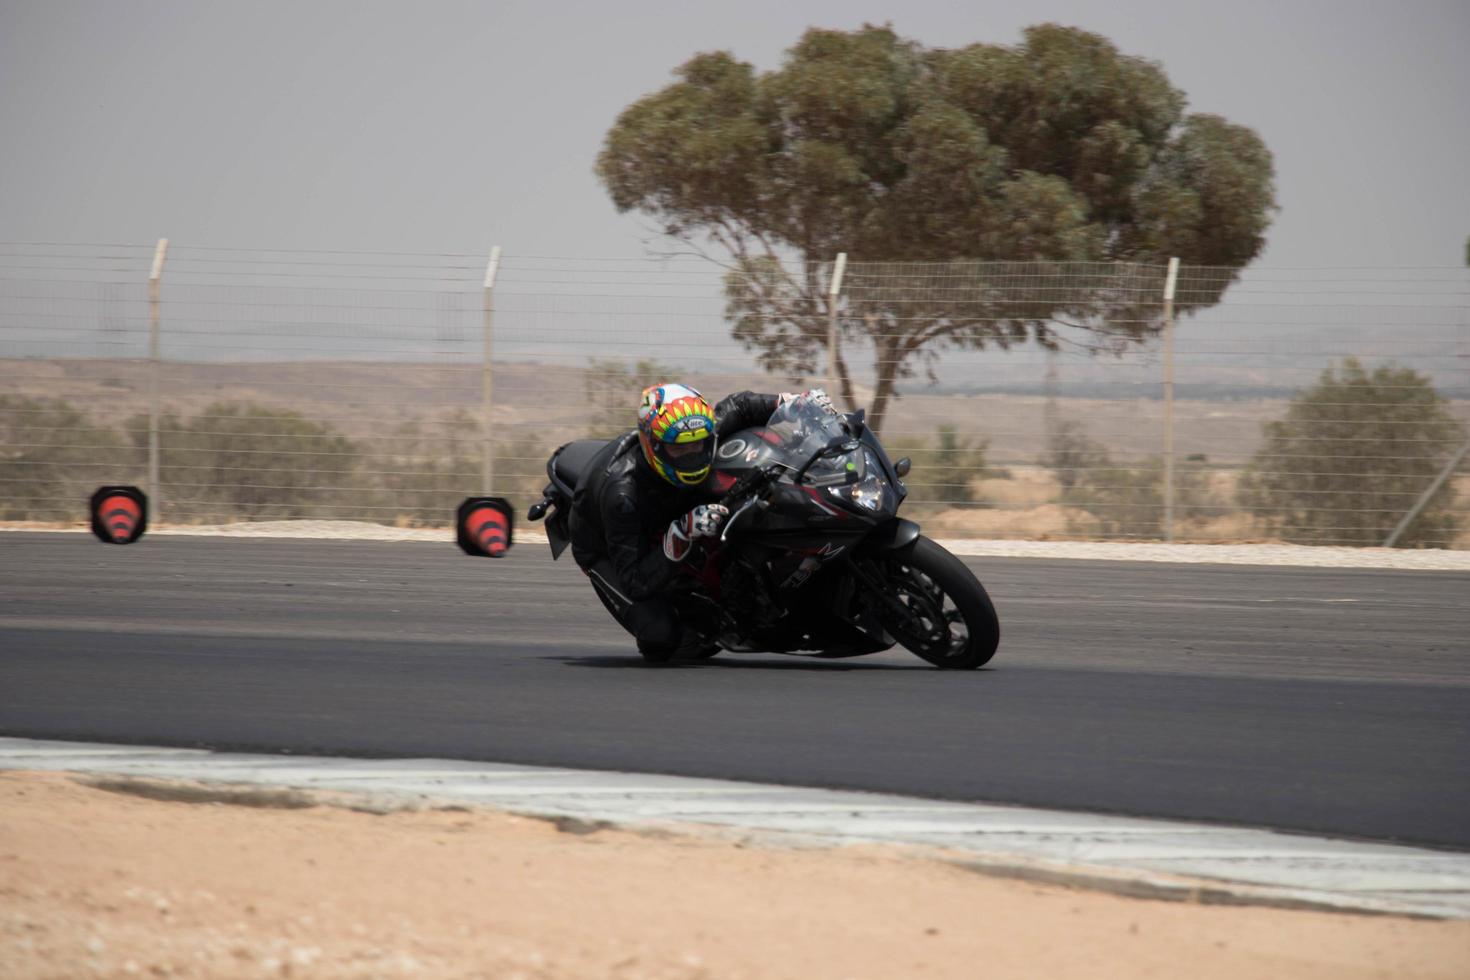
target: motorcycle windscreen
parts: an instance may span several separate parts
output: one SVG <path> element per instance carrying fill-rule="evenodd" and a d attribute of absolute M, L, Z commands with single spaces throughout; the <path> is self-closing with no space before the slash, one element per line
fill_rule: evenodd
<path fill-rule="evenodd" d="M 791 399 L 778 407 L 767 423 L 766 430 L 777 439 L 785 462 L 795 467 L 801 466 L 815 453 L 830 444 L 833 440 L 850 437 L 843 416 L 813 404 L 806 398 Z M 807 481 L 820 483 L 842 478 L 848 458 L 844 456 L 816 461 L 808 471 Z"/>

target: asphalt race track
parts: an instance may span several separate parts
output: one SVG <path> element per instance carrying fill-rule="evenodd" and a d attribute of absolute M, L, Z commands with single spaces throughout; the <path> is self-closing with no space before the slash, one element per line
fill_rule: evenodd
<path fill-rule="evenodd" d="M 646 668 L 569 561 L 550 563 L 544 545 L 522 544 L 503 560 L 467 559 L 451 545 L 154 536 L 124 548 L 76 535 L 0 533 L 0 734 L 289 752 L 442 757 L 718 777 L 1226 822 L 1470 848 L 1470 575 L 1460 573 L 972 558 L 1001 615 L 1004 640 L 991 669 L 970 673 L 940 672 L 901 652 L 852 660 L 726 655 L 698 665 Z"/>

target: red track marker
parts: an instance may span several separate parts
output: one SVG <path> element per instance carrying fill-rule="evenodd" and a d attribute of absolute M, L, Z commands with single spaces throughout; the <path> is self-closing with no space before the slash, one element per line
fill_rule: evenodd
<path fill-rule="evenodd" d="M 470 556 L 502 557 L 511 546 L 513 530 L 513 507 L 504 498 L 476 497 L 467 499 L 459 506 L 456 522 L 458 545 Z"/>
<path fill-rule="evenodd" d="M 506 551 L 506 532 L 507 528 L 505 516 L 495 509 L 488 507 L 480 507 L 471 512 L 467 519 L 467 529 L 482 549 L 492 556 L 498 556 Z"/>
<path fill-rule="evenodd" d="M 91 529 L 98 538 L 106 543 L 130 544 L 142 536 L 147 526 L 147 497 L 140 490 L 131 486 L 103 486 L 93 494 L 90 503 Z"/>

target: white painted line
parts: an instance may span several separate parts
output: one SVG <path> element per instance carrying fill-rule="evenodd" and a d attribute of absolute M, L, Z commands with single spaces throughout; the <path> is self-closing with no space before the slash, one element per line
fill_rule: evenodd
<path fill-rule="evenodd" d="M 1126 894 L 1189 900 L 1220 900 L 1470 919 L 1470 854 L 1250 829 L 994 805 L 922 800 L 899 796 L 645 774 L 584 771 L 437 759 L 377 760 L 262 755 L 0 738 L 0 769 L 46 770 L 356 794 L 365 804 L 390 808 L 470 804 L 545 816 L 566 816 L 638 827 L 697 824 L 817 846 L 871 843 L 944 849 L 946 858 L 992 873 L 1100 887 Z"/>

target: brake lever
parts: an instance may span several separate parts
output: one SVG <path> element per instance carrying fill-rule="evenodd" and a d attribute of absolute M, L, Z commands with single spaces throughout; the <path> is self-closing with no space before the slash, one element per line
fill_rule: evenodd
<path fill-rule="evenodd" d="M 739 480 L 721 499 L 720 504 L 732 510 L 731 517 L 726 520 L 719 539 L 722 543 L 728 540 L 729 533 L 741 516 L 752 507 L 759 507 L 763 509 L 768 505 L 761 495 L 778 476 L 780 465 L 774 465 L 761 469 L 755 470 Z"/>
<path fill-rule="evenodd" d="M 742 516 L 752 508 L 763 509 L 769 504 L 761 497 L 751 496 L 742 506 L 737 509 L 725 523 L 719 539 L 723 545 L 728 539 L 731 531 Z"/>

